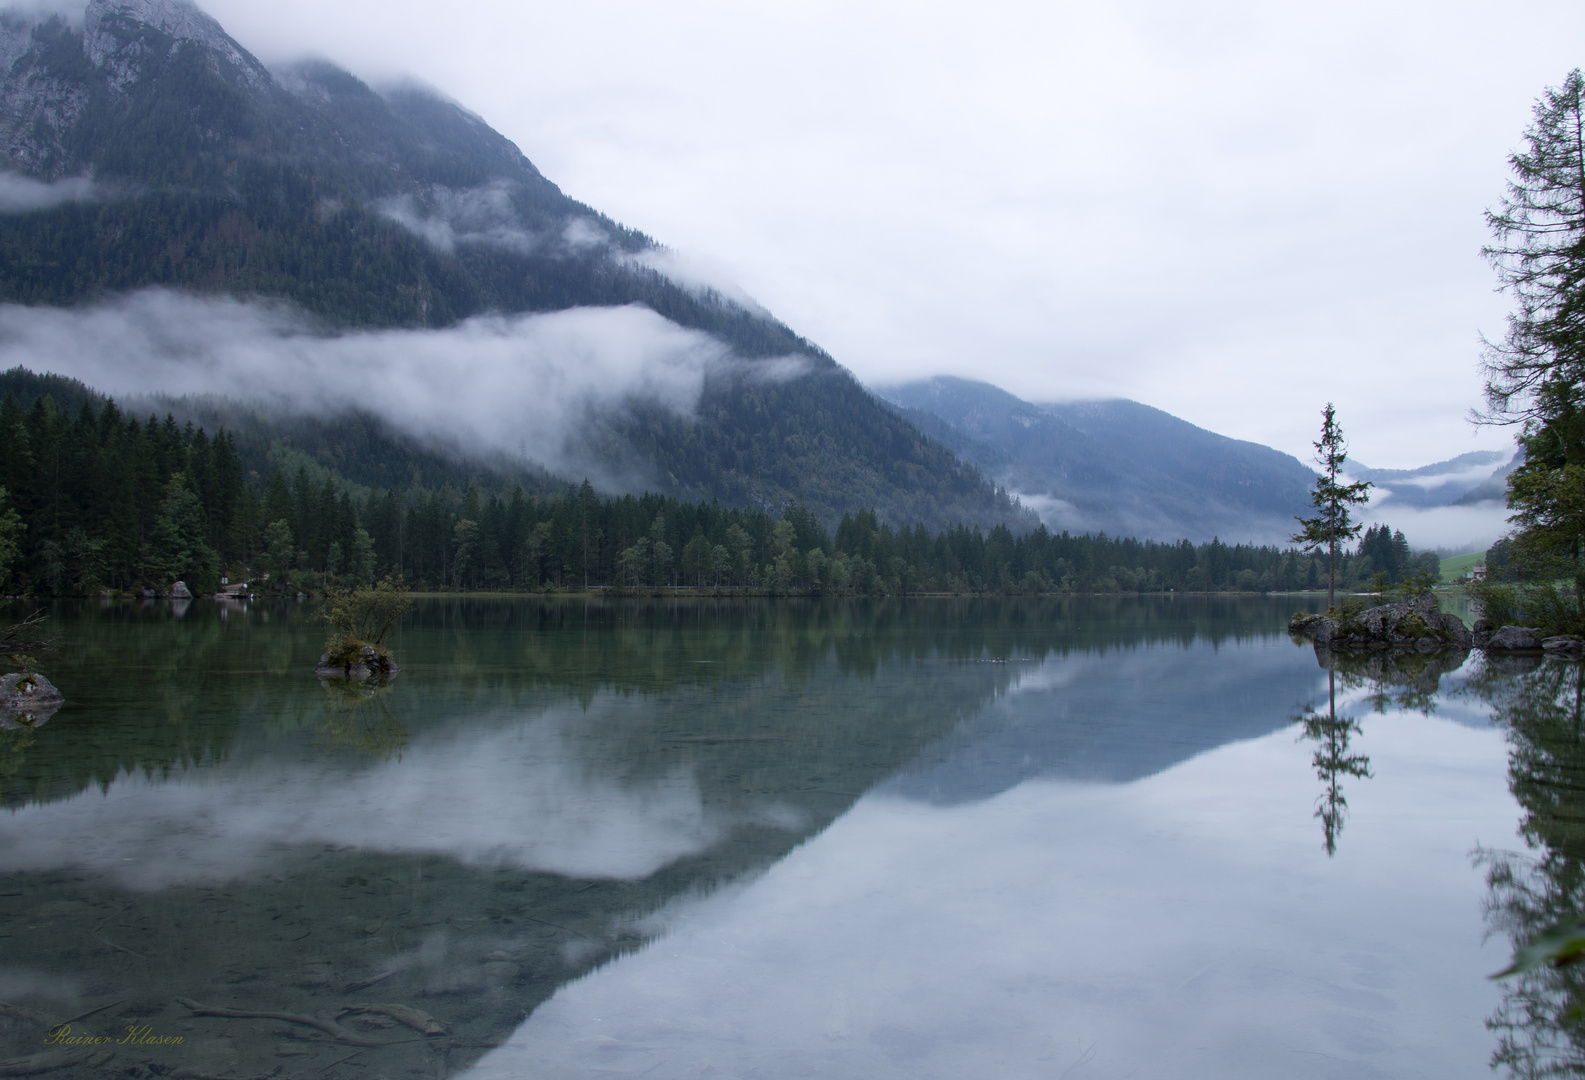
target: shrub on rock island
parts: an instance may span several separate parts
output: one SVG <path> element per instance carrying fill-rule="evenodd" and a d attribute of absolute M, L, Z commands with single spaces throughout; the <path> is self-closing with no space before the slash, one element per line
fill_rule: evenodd
<path fill-rule="evenodd" d="M 331 589 L 319 618 L 331 628 L 326 643 L 326 662 L 331 666 L 350 667 L 366 660 L 365 649 L 370 649 L 383 665 L 389 662 L 390 654 L 385 645 L 386 639 L 412 605 L 410 594 L 401 579 L 387 576 L 376 585 L 349 589 Z"/>

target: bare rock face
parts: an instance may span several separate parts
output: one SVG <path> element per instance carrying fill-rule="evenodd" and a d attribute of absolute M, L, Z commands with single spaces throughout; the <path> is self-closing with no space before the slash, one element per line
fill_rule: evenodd
<path fill-rule="evenodd" d="M 48 720 L 64 703 L 63 695 L 44 676 L 34 673 L 13 673 L 0 676 L 0 729 L 14 729 L 20 727 L 36 727 Z"/>
<path fill-rule="evenodd" d="M 1311 639 L 1316 645 L 1344 651 L 1351 649 L 1410 649 L 1427 652 L 1470 647 L 1472 640 L 1471 632 L 1456 616 L 1441 612 L 1438 598 L 1432 593 L 1405 602 L 1380 605 L 1355 614 L 1296 615 L 1289 625 L 1290 634 Z"/>
<path fill-rule="evenodd" d="M 91 0 L 84 14 L 83 51 L 88 60 L 105 75 L 112 89 L 118 91 L 137 78 L 150 51 L 164 44 L 170 50 L 188 42 L 204 46 L 236 68 L 246 82 L 261 86 L 270 79 L 263 66 L 225 33 L 218 22 L 195 6 L 178 0 Z M 144 30 L 155 30 L 158 36 L 150 37 Z"/>
<path fill-rule="evenodd" d="M 1543 649 L 1550 655 L 1557 655 L 1573 657 L 1585 655 L 1585 641 L 1576 635 L 1557 635 L 1544 638 L 1542 642 Z"/>
<path fill-rule="evenodd" d="M 1484 647 L 1489 651 L 1542 651 L 1544 641 L 1536 630 L 1526 627 L 1506 625 L 1491 635 Z"/>
<path fill-rule="evenodd" d="M 314 673 L 322 679 L 345 679 L 355 681 L 366 681 L 372 678 L 385 679 L 399 674 L 400 668 L 389 656 L 383 657 L 371 646 L 363 646 L 356 663 L 338 664 L 332 663 L 328 653 L 321 656 Z"/>
<path fill-rule="evenodd" d="M 42 13 L 0 12 L 0 163 L 51 183 L 29 186 L 12 181 L 11 190 L 0 190 L 0 204 L 24 202 L 14 210 L 94 197 L 95 188 L 86 176 L 65 177 L 61 164 L 71 157 L 72 133 L 100 86 L 114 98 L 125 94 L 150 66 L 186 47 L 197 47 L 210 69 L 237 83 L 259 90 L 273 84 L 273 78 L 261 63 L 227 35 L 217 21 L 186 0 L 91 0 L 84 12 L 81 29 L 58 17 L 44 18 Z"/>

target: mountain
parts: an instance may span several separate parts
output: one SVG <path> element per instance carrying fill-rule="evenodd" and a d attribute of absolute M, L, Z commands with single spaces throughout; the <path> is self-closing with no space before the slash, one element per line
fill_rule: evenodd
<path fill-rule="evenodd" d="M 663 274 L 666 254 L 653 240 L 568 197 L 486 121 L 432 91 L 407 85 L 381 94 L 335 66 L 314 61 L 271 72 L 202 11 L 178 0 L 92 0 L 79 26 L 61 18 L 0 17 L 0 185 L 0 303 L 81 309 L 140 290 L 159 288 L 218 297 L 285 302 L 320 336 L 383 328 L 407 331 L 453 327 L 480 316 L 639 306 L 724 344 L 733 361 L 708 368 L 692 410 L 663 407 L 639 392 L 612 408 L 572 419 L 568 458 L 585 463 L 587 473 L 674 495 L 774 507 L 800 497 L 824 520 L 867 505 L 894 523 L 1027 523 L 1027 518 L 978 471 L 872 397 L 831 357 L 762 310 Z M 445 394 L 446 371 L 435 371 L 431 394 Z"/>
<path fill-rule="evenodd" d="M 1197 427 L 1160 410 L 1125 400 L 1037 405 L 1025 401 L 986 383 L 940 377 L 877 390 L 905 415 L 1035 508 L 1051 528 L 1172 539 L 1285 542 L 1295 529 L 1294 516 L 1311 512 L 1309 492 L 1315 474 L 1293 457 L 1258 444 L 1231 439 Z"/>
<path fill-rule="evenodd" d="M 1369 481 L 1377 488 L 1372 503 L 1372 509 L 1401 507 L 1430 508 L 1445 506 L 1472 506 L 1484 503 L 1502 503 L 1505 498 L 1507 477 L 1523 460 L 1522 452 L 1475 451 L 1462 454 L 1448 460 L 1409 470 L 1373 469 L 1352 461 L 1345 466 L 1351 479 Z"/>

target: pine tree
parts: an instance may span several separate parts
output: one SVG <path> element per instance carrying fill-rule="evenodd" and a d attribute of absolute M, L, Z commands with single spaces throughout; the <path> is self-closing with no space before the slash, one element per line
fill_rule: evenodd
<path fill-rule="evenodd" d="M 1304 528 L 1290 539 L 1308 553 L 1324 548 L 1328 551 L 1328 610 L 1335 609 L 1335 588 L 1339 545 L 1358 536 L 1363 526 L 1351 522 L 1349 506 L 1366 502 L 1371 484 L 1367 482 L 1344 483 L 1339 479 L 1347 453 L 1342 431 L 1336 421 L 1334 404 L 1328 402 L 1324 409 L 1321 436 L 1315 443 L 1316 459 L 1323 469 L 1312 490 L 1312 502 L 1318 512 L 1314 518 L 1295 518 Z"/>
<path fill-rule="evenodd" d="M 1513 174 L 1500 210 L 1486 214 L 1495 242 L 1484 251 L 1515 304 L 1503 341 L 1488 345 L 1485 360 L 1487 411 L 1481 418 L 1487 422 L 1520 425 L 1526 461 L 1509 476 L 1508 501 L 1517 528 L 1515 554 L 1548 575 L 1561 571 L 1573 575 L 1578 603 L 1585 606 L 1585 76 L 1576 68 L 1557 89 L 1548 88 L 1534 107 L 1534 121 L 1525 133 L 1527 147 L 1509 156 Z"/>

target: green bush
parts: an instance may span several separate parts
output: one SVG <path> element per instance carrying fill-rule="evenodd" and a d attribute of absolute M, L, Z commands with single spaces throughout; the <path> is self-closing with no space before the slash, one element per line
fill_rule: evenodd
<path fill-rule="evenodd" d="M 1578 595 L 1572 588 L 1564 588 L 1552 583 L 1525 583 L 1478 581 L 1470 584 L 1469 593 L 1485 619 L 1493 629 L 1506 625 L 1520 625 L 1534 628 L 1544 636 L 1566 634 L 1585 635 L 1585 612 L 1582 612 Z"/>
<path fill-rule="evenodd" d="M 325 644 L 330 663 L 343 665 L 356 662 L 364 646 L 372 647 L 383 660 L 390 656 L 384 640 L 411 607 L 411 597 L 403 582 L 387 576 L 374 586 L 330 590 L 319 618 L 332 628 Z"/>

